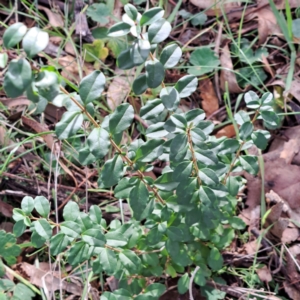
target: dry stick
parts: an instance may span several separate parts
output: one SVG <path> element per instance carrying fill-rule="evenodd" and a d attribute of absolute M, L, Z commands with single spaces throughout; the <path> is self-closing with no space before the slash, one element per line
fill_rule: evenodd
<path fill-rule="evenodd" d="M 85 107 L 82 106 L 74 97 L 70 95 L 66 89 L 64 87 L 60 86 L 60 90 L 65 94 L 69 96 L 71 100 L 75 103 L 88 118 L 91 122 L 96 128 L 100 128 L 100 126 L 96 121 L 88 112 Z M 139 170 L 136 172 L 138 173 L 140 178 L 147 187 L 153 192 L 160 203 L 164 204 L 165 202 L 161 197 L 156 190 L 147 183 L 144 178 L 144 174 Z M 110 141 L 114 149 L 120 154 L 121 154 L 123 159 L 127 162 L 130 167 L 132 167 L 134 163 L 123 153 L 121 148 L 117 145 L 111 137 L 110 136 Z M 66 202 L 65 200 L 64 203 Z M 60 207 L 62 206 L 61 204 Z"/>

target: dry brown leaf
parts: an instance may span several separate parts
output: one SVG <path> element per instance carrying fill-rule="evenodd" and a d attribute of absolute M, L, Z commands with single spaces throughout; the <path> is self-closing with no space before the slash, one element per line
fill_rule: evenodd
<path fill-rule="evenodd" d="M 207 118 L 217 110 L 219 109 L 219 102 L 212 83 L 208 78 L 199 81 L 199 87 L 201 94 L 202 102 L 201 102 L 203 110 L 205 111 Z"/>
<path fill-rule="evenodd" d="M 217 138 L 224 136 L 229 137 L 227 138 L 231 138 L 235 136 L 236 134 L 235 130 L 233 125 L 228 125 L 224 127 L 218 131 L 215 135 Z"/>
<path fill-rule="evenodd" d="M 260 278 L 260 280 L 264 282 L 268 282 L 272 281 L 272 275 L 269 269 L 265 264 L 263 267 L 256 270 L 257 273 L 259 278 Z"/>
<path fill-rule="evenodd" d="M 1 200 L 0 201 L 0 213 L 4 216 L 8 218 L 11 218 L 12 216 L 13 206 Z"/>
<path fill-rule="evenodd" d="M 76 295 L 82 295 L 82 289 L 83 289 L 82 285 L 77 284 L 70 282 L 66 280 L 61 280 L 58 275 L 57 272 L 53 272 L 49 269 L 47 272 L 25 262 L 16 265 L 16 272 L 20 273 L 21 276 L 28 280 L 33 284 L 41 288 L 46 288 L 50 292 L 59 290 L 61 288 L 69 293 Z"/>
<path fill-rule="evenodd" d="M 259 45 L 265 42 L 269 34 L 270 35 L 282 35 L 281 30 L 279 26 L 275 16 L 272 10 L 269 6 L 265 6 L 260 9 L 256 10 L 255 12 L 251 13 L 246 16 L 246 20 L 250 20 L 257 19 L 258 21 L 258 26 L 259 42 L 258 40 Z"/>
<path fill-rule="evenodd" d="M 287 228 L 283 231 L 282 235 L 281 242 L 287 244 L 291 244 L 289 243 L 293 242 L 298 239 L 299 235 L 299 229 L 297 228 Z"/>
<path fill-rule="evenodd" d="M 226 91 L 226 82 L 228 85 L 228 89 L 230 93 L 242 93 L 246 90 L 244 88 L 244 90 L 240 88 L 237 82 L 236 76 L 233 70 L 233 66 L 230 53 L 229 47 L 228 45 L 229 41 L 228 40 L 222 48 L 222 52 L 220 56 L 221 69 L 220 82 L 220 86 L 223 91 Z"/>
<path fill-rule="evenodd" d="M 47 16 L 48 22 L 52 27 L 62 27 L 64 26 L 64 22 L 62 16 L 60 14 L 56 13 L 53 11 L 43 6 L 40 6 L 39 4 L 38 9 L 44 11 Z"/>
<path fill-rule="evenodd" d="M 125 100 L 129 93 L 131 89 L 131 84 L 133 80 L 133 75 L 132 75 L 134 71 L 130 74 L 126 76 L 125 74 L 124 76 L 124 71 L 119 69 L 116 69 L 115 74 L 116 72 L 116 76 L 113 80 L 109 86 L 107 93 L 107 103 L 110 109 L 113 110 Z"/>
<path fill-rule="evenodd" d="M 259 248 L 258 249 L 258 245 L 257 240 L 253 240 L 253 241 L 248 242 L 244 244 L 244 248 L 246 252 L 247 253 L 245 254 L 252 255 L 256 254 Z"/>

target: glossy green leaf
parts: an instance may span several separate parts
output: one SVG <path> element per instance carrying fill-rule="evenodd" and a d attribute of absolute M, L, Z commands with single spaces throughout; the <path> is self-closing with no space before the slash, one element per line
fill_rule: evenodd
<path fill-rule="evenodd" d="M 251 137 L 254 143 L 259 149 L 264 150 L 265 150 L 268 144 L 268 140 L 270 137 L 270 133 L 268 131 L 260 130 L 256 130 L 258 131 L 254 131 L 251 135 Z"/>
<path fill-rule="evenodd" d="M 266 124 L 271 126 L 275 128 L 279 126 L 279 122 L 280 122 L 279 118 L 275 112 L 273 111 L 260 111 L 260 114 L 262 118 Z"/>
<path fill-rule="evenodd" d="M 132 62 L 137 66 L 143 64 L 147 59 L 150 52 L 150 48 L 151 48 L 150 44 L 148 40 L 144 40 L 140 39 L 134 43 L 130 49 L 130 53 Z"/>
<path fill-rule="evenodd" d="M 130 47 L 127 49 L 122 51 L 119 55 L 117 59 L 117 65 L 120 69 L 125 70 L 133 68 L 135 65 L 131 58 L 131 47 Z"/>
<path fill-rule="evenodd" d="M 240 138 L 245 141 L 246 140 L 250 137 L 252 133 L 254 128 L 252 122 L 248 121 L 248 122 L 243 123 L 239 129 Z"/>
<path fill-rule="evenodd" d="M 244 221 L 240 218 L 236 216 L 234 216 L 229 219 L 229 223 L 232 227 L 233 228 L 238 230 L 242 230 L 245 229 L 246 225 Z"/>
<path fill-rule="evenodd" d="M 79 207 L 77 203 L 73 201 L 69 201 L 65 206 L 63 210 L 63 217 L 65 221 L 75 221 L 78 217 L 80 212 Z"/>
<path fill-rule="evenodd" d="M 7 64 L 8 60 L 8 56 L 7 53 L 0 53 L 0 68 L 5 68 Z"/>
<path fill-rule="evenodd" d="M 151 60 L 146 62 L 146 79 L 148 87 L 153 88 L 155 88 L 159 86 L 163 80 L 165 75 L 164 67 L 163 66 L 158 60 L 154 60 L 154 61 Z"/>
<path fill-rule="evenodd" d="M 182 98 L 188 97 L 196 90 L 198 85 L 198 81 L 196 77 L 192 75 L 188 75 L 184 76 L 180 79 L 178 81 L 175 86 L 179 94 L 179 97 Z"/>
<path fill-rule="evenodd" d="M 231 195 L 235 197 L 237 194 L 241 186 L 241 177 L 234 176 L 230 176 L 227 178 L 226 185 L 227 189 L 230 194 Z"/>
<path fill-rule="evenodd" d="M 105 87 L 105 77 L 102 72 L 98 71 L 93 71 L 92 73 L 83 78 L 81 82 L 80 81 L 79 92 L 80 96 L 82 100 L 85 105 L 99 98 Z"/>
<path fill-rule="evenodd" d="M 124 7 L 124 9 L 126 13 L 130 18 L 131 20 L 135 21 L 137 18 L 138 12 L 136 8 L 136 7 L 129 3 L 127 3 Z"/>
<path fill-rule="evenodd" d="M 260 104 L 259 98 L 257 94 L 256 93 L 252 91 L 247 91 L 249 92 L 245 93 L 244 100 L 248 108 L 252 109 L 256 109 L 259 108 Z"/>
<path fill-rule="evenodd" d="M 187 135 L 184 133 L 180 134 L 177 134 L 173 140 L 172 141 L 170 147 L 170 159 L 171 161 L 180 162 L 184 159 L 187 153 L 188 147 L 187 143 L 188 141 Z"/>
<path fill-rule="evenodd" d="M 133 92 L 137 95 L 141 95 L 142 94 L 146 91 L 148 87 L 147 83 L 146 74 L 140 74 L 134 81 L 132 85 Z"/>
<path fill-rule="evenodd" d="M 118 300 L 116 296 L 113 294 L 109 292 L 105 292 L 101 295 L 100 300 Z"/>
<path fill-rule="evenodd" d="M 164 129 L 164 122 L 158 122 L 158 123 L 150 125 L 147 129 L 146 132 L 146 136 L 150 138 L 161 138 L 165 136 L 169 133 L 168 131 Z"/>
<path fill-rule="evenodd" d="M 119 257 L 120 261 L 124 267 L 124 268 L 128 270 L 130 274 L 134 274 L 138 272 L 140 270 L 141 266 L 141 262 L 140 258 L 132 251 L 127 249 L 119 253 Z"/>
<path fill-rule="evenodd" d="M 164 173 L 155 180 L 154 185 L 159 189 L 163 191 L 173 191 L 178 186 L 178 182 L 173 181 L 173 172 L 167 172 L 165 173 Z"/>
<path fill-rule="evenodd" d="M 27 226 L 26 225 L 24 222 L 24 220 L 20 220 L 16 222 L 13 227 L 13 232 L 16 237 L 20 237 L 24 232 L 25 231 Z"/>
<path fill-rule="evenodd" d="M 272 105 L 274 98 L 272 93 L 269 92 L 265 92 L 267 93 L 264 93 L 261 97 L 260 101 L 263 106 L 270 105 Z"/>
<path fill-rule="evenodd" d="M 87 213 L 83 212 L 79 212 L 79 215 L 77 219 L 76 218 L 76 223 L 81 227 L 81 231 L 84 232 L 88 230 L 97 227 L 95 228 L 99 228 L 100 227 L 96 226 L 95 225 Z"/>
<path fill-rule="evenodd" d="M 180 163 L 179 163 L 177 167 L 175 169 L 172 175 L 173 177 L 173 181 L 178 182 L 179 182 L 186 178 L 190 176 L 192 171 L 193 166 L 192 162 L 188 161 L 184 161 Z"/>
<path fill-rule="evenodd" d="M 106 239 L 102 232 L 99 229 L 93 228 L 87 230 L 82 233 L 82 240 L 88 244 L 88 245 L 96 247 L 102 247 L 105 245 Z"/>
<path fill-rule="evenodd" d="M 45 49 L 47 46 L 49 42 L 49 36 L 47 32 L 43 31 L 37 27 L 31 27 L 24 37 L 22 43 L 23 48 L 25 51 L 28 57 L 32 58 L 34 56 Z"/>
<path fill-rule="evenodd" d="M 50 204 L 48 199 L 47 199 L 43 196 L 37 196 L 34 201 L 34 207 L 36 210 L 42 217 L 47 218 L 47 217 L 50 212 Z"/>
<path fill-rule="evenodd" d="M 124 236 L 122 232 L 116 230 L 114 231 L 110 231 L 107 233 L 105 235 L 107 241 L 107 245 L 114 247 L 121 247 L 127 245 L 128 241 L 128 239 Z"/>
<path fill-rule="evenodd" d="M 99 159 L 104 157 L 108 152 L 110 147 L 110 142 L 109 135 L 107 131 L 101 127 L 97 128 L 94 128 L 87 138 L 87 143 L 90 151 L 95 157 Z"/>
<path fill-rule="evenodd" d="M 66 222 L 62 222 L 60 228 L 62 233 L 63 233 L 69 237 L 75 239 L 73 238 L 77 238 L 81 233 L 81 229 L 80 225 L 76 223 L 73 221 L 64 221 Z"/>
<path fill-rule="evenodd" d="M 72 266 L 77 265 L 87 260 L 91 257 L 90 247 L 84 242 L 83 241 L 79 241 L 72 245 L 68 252 L 68 263 L 72 265 Z"/>
<path fill-rule="evenodd" d="M 172 28 L 170 24 L 167 20 L 163 19 L 159 19 L 150 25 L 148 29 L 148 34 L 149 42 L 152 44 L 156 44 L 160 43 L 166 39 L 170 35 Z"/>
<path fill-rule="evenodd" d="M 185 273 L 185 274 L 181 276 L 178 282 L 177 286 L 179 294 L 183 294 L 186 293 L 186 292 L 189 288 L 190 279 L 188 273 Z"/>
<path fill-rule="evenodd" d="M 91 153 L 89 148 L 86 144 L 86 146 L 80 149 L 79 152 L 78 158 L 79 162 L 83 165 L 87 165 L 92 163 L 96 161 L 96 157 Z"/>
<path fill-rule="evenodd" d="M 235 153 L 240 146 L 238 141 L 235 139 L 225 139 L 220 145 L 218 151 L 218 155 L 223 155 Z"/>
<path fill-rule="evenodd" d="M 141 26 L 153 24 L 154 23 L 162 18 L 163 18 L 164 14 L 164 10 L 163 9 L 159 7 L 154 7 L 156 8 L 153 8 L 146 10 L 143 14 L 141 18 L 140 23 Z"/>
<path fill-rule="evenodd" d="M 133 188 L 130 192 L 129 196 L 129 200 L 130 206 L 133 212 L 133 216 L 136 220 L 140 221 L 143 213 L 147 206 L 147 204 L 149 200 L 149 192 L 147 188 L 143 182 L 139 181 Z"/>
<path fill-rule="evenodd" d="M 92 221 L 96 224 L 99 224 L 100 226 L 102 217 L 102 212 L 98 205 L 92 205 L 90 208 L 89 212 L 89 216 Z"/>
<path fill-rule="evenodd" d="M 198 160 L 202 163 L 209 166 L 214 165 L 218 163 L 218 159 L 213 151 L 209 150 L 206 150 L 198 149 L 195 151 L 195 155 L 197 159 Z"/>
<path fill-rule="evenodd" d="M 75 135 L 80 128 L 83 122 L 83 114 L 80 112 L 73 111 L 69 112 L 68 111 L 63 114 L 61 121 L 56 124 L 55 131 L 59 139 L 63 140 Z"/>
<path fill-rule="evenodd" d="M 180 47 L 176 44 L 173 43 L 166 46 L 161 53 L 160 57 L 160 61 L 164 67 L 165 68 L 171 68 L 175 66 L 179 61 L 182 55 L 182 52 Z"/>
<path fill-rule="evenodd" d="M 208 258 L 208 262 L 207 260 L 209 266 L 213 271 L 217 271 L 221 269 L 223 265 L 223 258 L 221 254 L 217 248 L 213 247 L 210 251 Z"/>
<path fill-rule="evenodd" d="M 244 170 L 253 175 L 255 175 L 257 174 L 259 169 L 258 165 L 257 158 L 256 156 L 244 155 L 243 155 L 239 157 L 239 160 Z"/>
<path fill-rule="evenodd" d="M 118 184 L 115 188 L 114 192 L 114 196 L 119 199 L 124 199 L 129 198 L 129 195 L 131 190 L 134 186 L 134 183 L 127 177 L 125 177 L 121 179 Z"/>
<path fill-rule="evenodd" d="M 7 72 L 5 74 L 3 85 L 5 91 L 7 96 L 11 98 L 15 98 L 22 95 L 25 91 L 30 83 L 32 79 L 31 69 L 30 65 L 28 61 L 24 59 L 13 59 L 9 64 Z"/>
<path fill-rule="evenodd" d="M 29 196 L 25 196 L 22 200 L 21 205 L 21 207 L 23 211 L 26 215 L 30 215 L 31 211 L 32 212 L 34 208 L 34 202 L 33 198 Z"/>
<path fill-rule="evenodd" d="M 40 219 L 34 222 L 33 223 L 35 230 L 40 236 L 46 240 L 50 240 L 50 239 L 52 235 L 52 229 L 49 223 L 44 219 Z"/>
<path fill-rule="evenodd" d="M 130 31 L 131 25 L 128 24 L 124 22 L 119 22 L 110 27 L 110 28 L 107 35 L 111 37 L 116 37 L 123 36 L 129 33 Z"/>
<path fill-rule="evenodd" d="M 122 157 L 120 155 L 116 155 L 111 159 L 106 161 L 103 167 L 101 174 L 101 180 L 105 187 L 110 187 L 117 184 L 123 175 L 124 173 L 123 167 L 124 169 Z"/>
<path fill-rule="evenodd" d="M 22 23 L 19 22 L 12 25 L 7 29 L 5 31 L 3 37 L 3 43 L 6 48 L 11 48 L 17 45 L 22 39 L 26 33 L 27 31 L 27 27 Z"/>
<path fill-rule="evenodd" d="M 200 170 L 199 171 L 199 176 L 203 184 L 210 186 L 211 185 L 217 185 L 219 183 L 219 179 L 215 172 L 212 170 L 208 168 L 204 168 Z"/>
<path fill-rule="evenodd" d="M 150 120 L 156 118 L 159 114 L 163 112 L 164 108 L 164 106 L 162 103 L 161 99 L 153 99 L 155 100 L 150 100 L 142 107 L 140 111 L 140 115 L 143 119 L 148 120 Z"/>
<path fill-rule="evenodd" d="M 122 132 L 128 128 L 131 124 L 133 120 L 134 116 L 134 111 L 133 107 L 129 104 L 128 103 L 124 103 L 124 104 L 119 105 L 115 111 L 110 115 L 109 122 L 109 127 L 110 133 L 115 134 L 121 133 Z"/>
<path fill-rule="evenodd" d="M 102 249 L 99 255 L 99 260 L 100 264 L 105 272 L 109 275 L 113 275 L 115 272 L 117 268 L 117 258 L 115 252 L 107 248 L 102 248 Z"/>
<path fill-rule="evenodd" d="M 188 73 L 196 76 L 200 76 L 207 73 L 211 72 L 220 65 L 220 61 L 216 55 L 215 56 L 215 52 L 208 47 L 199 47 L 191 54 L 190 58 L 190 62 L 193 66 L 188 69 Z"/>
<path fill-rule="evenodd" d="M 69 238 L 63 233 L 61 232 L 57 234 L 50 239 L 50 251 L 51 255 L 57 255 L 63 252 L 70 243 L 70 242 Z"/>
<path fill-rule="evenodd" d="M 167 109 L 170 111 L 175 111 L 178 107 L 180 100 L 180 98 L 177 90 L 173 87 L 166 87 L 161 90 L 160 95 L 162 101 L 166 109 Z"/>
<path fill-rule="evenodd" d="M 144 144 L 137 150 L 135 159 L 136 161 L 147 162 L 151 162 L 158 158 L 163 152 L 163 148 L 161 147 L 164 142 L 164 140 L 157 139 L 153 139 L 148 141 Z"/>
<path fill-rule="evenodd" d="M 8 264 L 10 265 L 16 262 L 16 257 L 20 254 L 21 250 L 20 246 L 16 244 L 17 242 L 15 237 L 13 234 L 5 232 L 4 230 L 0 230 L 0 241 L 1 239 L 0 248 L 0 257 L 7 261 Z"/>
<path fill-rule="evenodd" d="M 146 287 L 144 291 L 145 295 L 153 297 L 148 299 L 159 298 L 166 290 L 166 286 L 160 283 L 152 283 Z"/>
<path fill-rule="evenodd" d="M 238 125 L 241 125 L 246 122 L 251 122 L 249 115 L 244 111 L 242 110 L 240 111 L 234 115 L 234 118 Z"/>

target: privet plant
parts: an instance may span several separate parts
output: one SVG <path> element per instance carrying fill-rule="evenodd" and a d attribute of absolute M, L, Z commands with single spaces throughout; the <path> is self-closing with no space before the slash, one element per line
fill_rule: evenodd
<path fill-rule="evenodd" d="M 51 102 L 58 106 L 65 106 L 67 110 L 56 125 L 55 132 L 59 139 L 66 140 L 83 133 L 81 127 L 84 120 L 90 121 L 91 128 L 86 139 L 76 146 L 78 151 L 77 159 L 84 165 L 99 164 L 100 168 L 98 186 L 104 188 L 112 188 L 115 199 L 121 199 L 130 205 L 132 216 L 126 223 L 123 216 L 107 224 L 99 207 L 94 205 L 86 212 L 80 211 L 77 202 L 70 201 L 63 209 L 63 221 L 57 224 L 51 217 L 49 201 L 43 196 L 23 198 L 20 209 L 14 209 L 14 234 L 20 237 L 27 227 L 32 232 L 31 241 L 38 248 L 44 247 L 52 258 L 59 256 L 72 266 L 91 269 L 89 278 L 108 276 L 113 276 L 119 280 L 118 289 L 112 292 L 102 292 L 101 299 L 124 299 L 151 300 L 158 299 L 166 290 L 163 278 L 179 276 L 178 291 L 184 293 L 189 290 L 192 299 L 192 282 L 201 286 L 201 293 L 208 293 L 213 289 L 206 286 L 207 279 L 222 282 L 221 275 L 224 271 L 221 251 L 230 245 L 235 236 L 235 230 L 244 229 L 244 223 L 235 216 L 239 190 L 246 184 L 241 176 L 232 176 L 233 172 L 244 170 L 252 174 L 258 173 L 257 157 L 247 154 L 247 149 L 254 144 L 261 149 L 265 149 L 270 134 L 266 130 L 254 130 L 253 122 L 260 117 L 267 128 L 275 128 L 280 122 L 272 107 L 272 94 L 266 93 L 260 97 L 253 92 L 247 92 L 244 97 L 247 107 L 254 111 L 254 117 L 242 110 L 234 116 L 238 131 L 235 139 L 210 135 L 214 129 L 213 123 L 206 120 L 202 109 L 194 109 L 184 113 L 178 107 L 180 99 L 188 97 L 197 89 L 198 79 L 191 75 L 184 76 L 174 85 L 164 85 L 165 69 L 175 67 L 181 58 L 182 51 L 175 42 L 163 46 L 159 44 L 167 39 L 171 31 L 171 24 L 163 18 L 164 10 L 160 8 L 153 8 L 141 15 L 133 5 L 127 3 L 122 20 L 110 28 L 109 35 L 115 37 L 130 35 L 129 40 L 133 40 L 129 47 L 119 55 L 117 62 L 118 68 L 127 69 L 135 67 L 143 71 L 133 82 L 132 88 L 134 95 L 140 95 L 150 88 L 158 92 L 157 98 L 147 101 L 140 111 L 140 117 L 149 125 L 146 130 L 139 124 L 140 138 L 125 144 L 122 136 L 134 122 L 134 108 L 128 103 L 121 104 L 100 124 L 94 118 L 94 101 L 100 97 L 105 87 L 105 77 L 101 71 L 95 71 L 83 79 L 78 88 L 73 86 L 73 93 L 67 92 L 64 80 L 53 67 L 32 68 L 29 59 L 45 48 L 48 42 L 48 34 L 36 28 L 28 30 L 22 23 L 14 24 L 5 31 L 4 46 L 8 49 L 22 42 L 23 50 L 19 49 L 19 57 L 10 62 L 4 78 L 4 89 L 9 97 L 16 97 L 25 93 L 35 106 L 36 112 L 42 112 L 47 103 Z M 161 161 L 164 167 L 160 176 L 156 180 L 143 174 L 153 169 L 153 162 Z M 113 153 L 108 159 L 108 153 Z"/>

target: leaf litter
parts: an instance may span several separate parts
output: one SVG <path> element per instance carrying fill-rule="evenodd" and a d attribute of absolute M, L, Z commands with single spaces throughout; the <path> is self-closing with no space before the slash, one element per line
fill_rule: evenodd
<path fill-rule="evenodd" d="M 247 174 L 243 174 L 248 180 L 243 196 L 245 208 L 241 209 L 240 216 L 247 223 L 249 232 L 258 230 L 258 234 L 252 234 L 246 243 L 238 242 L 235 251 L 230 254 L 237 257 L 250 255 L 250 266 L 254 261 L 255 254 L 262 264 L 256 271 L 259 279 L 267 284 L 276 279 L 275 274 L 279 272 L 286 279 L 279 282 L 284 288 L 287 295 L 292 299 L 300 299 L 299 288 L 299 257 L 300 195 L 299 191 L 300 171 L 300 153 L 299 126 L 294 126 L 296 120 L 288 119 L 285 124 L 290 128 L 274 133 L 275 137 L 267 152 L 263 154 L 264 164 L 264 190 L 261 194 L 262 181 L 260 176 L 254 178 Z M 256 5 L 244 6 L 233 1 L 221 1 L 217 4 L 213 1 L 190 0 L 190 4 L 182 4 L 182 8 L 192 14 L 199 9 L 204 10 L 208 18 L 206 22 L 215 21 L 218 16 L 224 20 L 223 12 L 227 17 L 234 34 L 238 34 L 237 22 L 243 17 L 243 32 L 257 28 L 257 39 L 252 47 L 258 49 L 261 45 L 270 44 L 285 46 L 284 38 L 275 16 L 267 0 L 256 1 Z M 220 82 L 215 82 L 210 78 L 201 78 L 199 85 L 200 93 L 193 99 L 194 103 L 181 102 L 186 111 L 194 106 L 201 106 L 208 116 L 215 113 L 225 103 L 220 103 L 216 94 L 216 86 L 220 86 L 223 92 L 228 90 L 232 97 L 249 89 L 252 85 L 241 86 L 238 76 L 242 61 L 238 61 L 232 55 L 231 47 L 232 39 L 222 39 L 218 56 L 212 60 L 211 70 L 216 70 L 220 61 Z M 83 286 L 61 280 L 59 276 L 48 269 L 43 271 L 26 262 L 22 262 L 15 269 L 29 277 L 30 282 L 41 288 L 49 284 L 47 277 L 49 272 L 53 291 L 57 290 L 62 283 L 64 289 L 75 295 L 81 295 Z M 263 55 L 260 62 L 268 74 L 268 79 L 263 81 L 270 89 L 278 87 L 284 88 L 290 61 L 276 50 L 272 50 L 269 54 Z M 126 76 L 118 76 L 109 83 L 106 95 L 107 106 L 112 110 L 126 100 L 131 91 L 131 84 L 134 74 Z M 95 66 L 87 62 L 77 63 L 75 55 L 63 53 L 62 57 L 52 54 L 62 72 L 62 76 L 75 83 L 80 81 L 79 68 L 83 69 L 84 75 L 89 74 Z M 94 39 L 91 34 L 85 15 L 76 14 L 76 34 L 82 38 L 87 37 L 92 45 Z M 50 10 L 48 5 L 38 7 L 47 15 L 51 28 L 64 26 L 61 15 Z M 180 35 L 172 38 L 186 45 L 200 29 L 189 25 L 185 25 Z M 296 73 L 289 91 L 291 102 L 300 103 L 299 79 Z M 202 47 L 215 41 L 210 32 L 206 32 L 198 39 L 193 39 L 192 47 Z M 260 207 L 262 194 L 266 196 L 267 210 L 264 227 L 260 228 Z M 223 136 L 232 137 L 236 134 L 232 125 L 228 125 L 215 132 L 217 137 Z M 266 245 L 274 249 L 280 243 L 286 248 L 283 255 L 270 255 L 268 250 L 262 251 Z M 82 175 L 74 165 L 70 164 L 62 168 L 72 177 L 82 178 Z M 11 216 L 11 205 L 1 200 L 0 205 L 0 214 L 6 217 Z M 33 131 L 38 132 L 45 130 L 43 121 L 35 120 L 29 126 Z M 0 102 L 5 104 L 9 110 L 9 114 L 13 114 L 14 100 L 5 99 L 2 93 Z M 177 297 L 188 300 L 187 295 L 179 296 L 177 292 L 170 290 L 161 299 L 173 299 Z M 195 70 L 201 75 L 205 74 L 201 68 L 202 61 L 195 60 L 188 52 L 187 57 L 192 58 L 191 63 L 197 66 Z M 107 12 L 101 16 L 95 16 L 92 10 L 86 12 L 96 19 L 96 21 L 105 25 Z M 42 138 L 50 150 L 55 144 L 54 138 L 49 135 Z M 55 109 L 50 113 L 52 125 L 60 120 L 61 116 Z M 236 286 L 237 281 L 228 282 L 227 293 L 230 288 L 236 292 L 240 291 Z M 275 1 L 276 9 L 285 9 L 285 0 Z M 122 6 L 118 0 L 115 7 L 116 14 L 121 15 Z M 287 1 L 292 9 L 298 7 L 298 1 Z M 214 118 L 215 122 L 222 123 L 225 119 L 217 114 Z M 267 244 L 259 243 L 261 233 Z M 102 196 L 110 199 L 111 195 L 103 192 Z M 197 299 L 204 299 L 199 293 L 195 292 Z M 18 101 L 22 105 L 29 105 L 25 100 Z M 7 134 L 1 125 L 1 136 Z M 19 149 L 20 153 L 25 151 L 22 145 Z M 279 299 L 274 296 L 268 296 L 268 299 Z M 103 63 L 109 63 L 109 58 L 105 58 Z M 10 202 L 15 203 L 15 197 L 11 197 Z M 122 74 L 115 68 L 115 75 Z M 6 188 L 4 179 L 1 189 Z M 15 143 L 12 137 L 8 144 Z M 46 179 L 46 175 L 44 179 L 36 178 L 38 182 Z M 223 34 L 227 32 L 224 25 Z M 22 169 L 17 167 L 14 172 Z M 96 201 L 91 196 L 90 201 Z M 0 144 L 4 145 L 3 138 Z M 71 182 L 66 183 L 72 187 Z M 65 6 L 60 6 L 63 11 Z M 102 110 L 101 114 L 106 115 Z"/>

